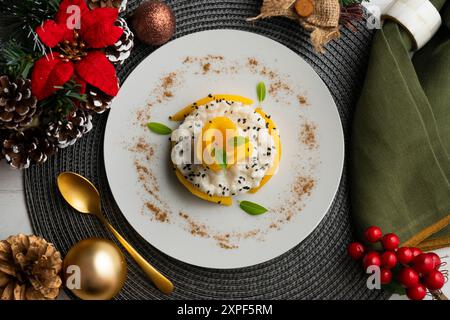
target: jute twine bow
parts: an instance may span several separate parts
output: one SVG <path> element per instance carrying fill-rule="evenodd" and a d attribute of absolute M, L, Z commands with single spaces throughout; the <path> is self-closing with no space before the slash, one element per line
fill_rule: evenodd
<path fill-rule="evenodd" d="M 307 17 L 302 17 L 297 14 L 295 10 L 295 6 L 296 0 L 264 0 L 261 9 L 260 13 L 258 16 L 248 19 L 248 21 L 252 21 L 277 16 L 281 16 L 296 20 L 307 30 L 311 32 L 311 42 L 316 52 L 325 53 L 324 47 L 328 42 L 339 37 L 340 35 L 339 29 L 340 7 L 339 0 L 314 0 L 314 9 L 312 14 Z"/>

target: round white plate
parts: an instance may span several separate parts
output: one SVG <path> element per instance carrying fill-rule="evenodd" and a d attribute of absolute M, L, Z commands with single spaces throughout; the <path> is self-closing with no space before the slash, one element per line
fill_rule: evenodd
<path fill-rule="evenodd" d="M 232 30 L 215 30 L 192 34 L 175 40 L 156 50 L 139 65 L 127 79 L 114 101 L 109 116 L 105 135 L 104 154 L 107 176 L 113 194 L 123 214 L 140 235 L 152 245 L 169 256 L 194 265 L 215 268 L 236 268 L 258 264 L 279 256 L 298 244 L 310 234 L 323 218 L 330 206 L 337 190 L 342 173 L 344 154 L 344 142 L 341 122 L 334 102 L 326 86 L 310 66 L 290 49 L 268 38 L 251 33 Z M 193 196 L 179 183 L 170 167 L 170 143 L 167 136 L 156 135 L 144 127 L 148 121 L 165 123 L 175 130 L 178 123 L 168 121 L 168 116 L 194 101 L 211 93 L 230 93 L 245 96 L 256 100 L 256 84 L 263 80 L 269 90 L 262 108 L 270 114 L 280 130 L 283 153 L 278 173 L 256 194 L 239 196 L 229 208 L 203 201 Z M 248 200 L 270 208 L 269 212 L 260 216 L 251 216 L 240 210 L 236 200 Z M 136 161 L 148 169 L 157 193 L 156 198 L 152 198 L 137 172 Z M 314 184 L 311 194 L 301 196 L 293 191 L 300 177 L 310 177 Z M 316 143 L 312 146 L 302 142 L 302 123 L 314 124 Z M 160 222 L 146 206 L 153 201 L 168 212 L 169 222 Z M 132 144 L 144 140 L 153 151 L 145 156 L 136 152 Z M 161 85 L 162 79 L 172 73 L 170 91 Z M 192 224 L 207 229 L 203 234 L 192 234 Z M 299 104 L 301 94 L 307 97 L 307 105 Z M 200 64 L 204 59 L 212 61 L 211 65 Z M 180 212 L 188 215 L 190 222 L 180 216 Z M 165 88 L 170 94 L 159 96 Z M 258 61 L 254 65 L 248 61 Z"/>

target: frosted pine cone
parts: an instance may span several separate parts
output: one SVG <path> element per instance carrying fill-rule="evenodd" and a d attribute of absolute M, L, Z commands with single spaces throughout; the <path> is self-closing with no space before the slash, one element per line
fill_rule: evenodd
<path fill-rule="evenodd" d="M 38 110 L 36 97 L 31 93 L 31 81 L 28 79 L 18 78 L 14 80 L 5 75 L 0 77 L 0 128 L 9 129 L 20 129 L 29 125 L 32 121 Z"/>
<path fill-rule="evenodd" d="M 46 137 L 44 132 L 37 128 L 32 128 L 22 131 L 14 131 L 5 135 L 1 145 L 1 153 L 8 163 L 13 167 L 19 169 L 26 169 L 33 163 L 41 164 L 47 161 L 48 157 L 56 153 L 56 146 Z"/>
<path fill-rule="evenodd" d="M 90 9 L 100 8 L 107 7 L 111 7 L 119 9 L 119 13 L 120 13 L 126 10 L 127 2 L 127 0 L 87 0 L 87 3 Z"/>
<path fill-rule="evenodd" d="M 124 31 L 122 35 L 119 39 L 113 46 L 109 46 L 105 51 L 106 55 L 111 62 L 115 64 L 123 64 L 124 61 L 130 57 L 131 51 L 134 46 L 134 34 L 130 29 L 125 19 L 119 17 L 115 23 L 116 26 L 121 27 Z"/>
<path fill-rule="evenodd" d="M 65 148 L 72 145 L 80 138 L 91 130 L 93 126 L 92 123 L 92 116 L 85 111 L 86 110 L 78 109 L 73 111 L 72 111 L 63 119 L 58 120 L 49 122 L 47 126 L 46 132 L 49 139 L 56 145 L 60 148 Z"/>
<path fill-rule="evenodd" d="M 88 111 L 100 114 L 104 112 L 109 109 L 112 102 L 113 97 L 108 95 L 97 89 L 93 87 L 89 87 L 86 92 L 87 96 L 86 102 L 81 102 L 80 107 Z"/>

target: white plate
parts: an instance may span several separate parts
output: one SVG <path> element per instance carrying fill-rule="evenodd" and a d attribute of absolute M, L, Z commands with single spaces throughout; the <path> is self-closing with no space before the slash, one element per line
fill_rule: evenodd
<path fill-rule="evenodd" d="M 258 264 L 279 256 L 298 244 L 310 234 L 322 219 L 331 205 L 341 178 L 344 155 L 344 140 L 339 114 L 327 87 L 309 65 L 290 49 L 268 38 L 251 33 L 232 30 L 216 30 L 191 34 L 173 41 L 158 49 L 143 61 L 128 78 L 113 103 L 105 134 L 105 166 L 111 190 L 123 214 L 140 235 L 152 245 L 169 256 L 194 265 L 215 268 L 236 268 Z M 147 121 L 162 122 L 175 129 L 178 124 L 168 120 L 168 116 L 190 103 L 210 93 L 231 93 L 249 97 L 256 101 L 256 83 L 265 80 L 269 93 L 262 108 L 270 114 L 280 130 L 283 152 L 279 171 L 259 193 L 237 197 L 261 204 L 271 210 L 262 216 L 250 216 L 240 209 L 236 201 L 232 207 L 225 207 L 203 201 L 191 195 L 177 180 L 169 165 L 170 143 L 167 136 L 156 135 L 144 127 Z M 311 194 L 300 197 L 297 186 L 302 176 L 315 182 Z M 147 207 L 148 202 L 168 213 L 169 222 L 160 222 Z M 317 143 L 304 142 L 304 123 L 315 124 L 314 137 Z M 142 139 L 154 152 L 146 156 L 132 146 Z M 193 227 L 201 225 L 207 230 L 203 234 L 192 235 Z M 308 105 L 300 105 L 299 95 L 306 95 Z M 149 172 L 140 168 L 141 180 L 138 173 L 136 163 L 148 168 Z M 172 72 L 171 80 L 161 87 L 164 78 Z M 180 212 L 186 213 L 192 223 L 181 217 Z M 153 188 L 154 197 L 144 187 Z"/>

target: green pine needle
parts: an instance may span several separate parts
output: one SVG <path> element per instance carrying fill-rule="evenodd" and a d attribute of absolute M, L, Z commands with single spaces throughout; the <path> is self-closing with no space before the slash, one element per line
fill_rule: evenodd
<path fill-rule="evenodd" d="M 340 0 L 341 6 L 345 7 L 356 4 L 361 4 L 363 2 L 370 1 L 368 0 Z"/>
<path fill-rule="evenodd" d="M 43 122 L 53 121 L 57 120 L 64 119 L 69 113 L 77 108 L 76 102 L 86 102 L 87 98 L 86 94 L 79 93 L 81 85 L 77 83 L 74 80 L 70 80 L 62 86 L 55 86 L 56 89 L 58 89 L 55 93 L 41 102 L 41 106 L 43 107 L 44 111 L 47 115 L 47 119 Z"/>
<path fill-rule="evenodd" d="M 35 61 L 39 56 L 25 49 L 16 42 L 12 40 L 5 43 L 0 43 L 0 72 L 9 76 L 13 78 L 23 77 L 24 78 L 28 78 L 29 73 Z"/>
<path fill-rule="evenodd" d="M 0 0 L 0 38 L 4 40 L 14 39 L 25 46 L 31 48 L 35 47 L 34 31 L 36 27 L 48 19 L 53 19 L 58 9 L 61 0 Z"/>

